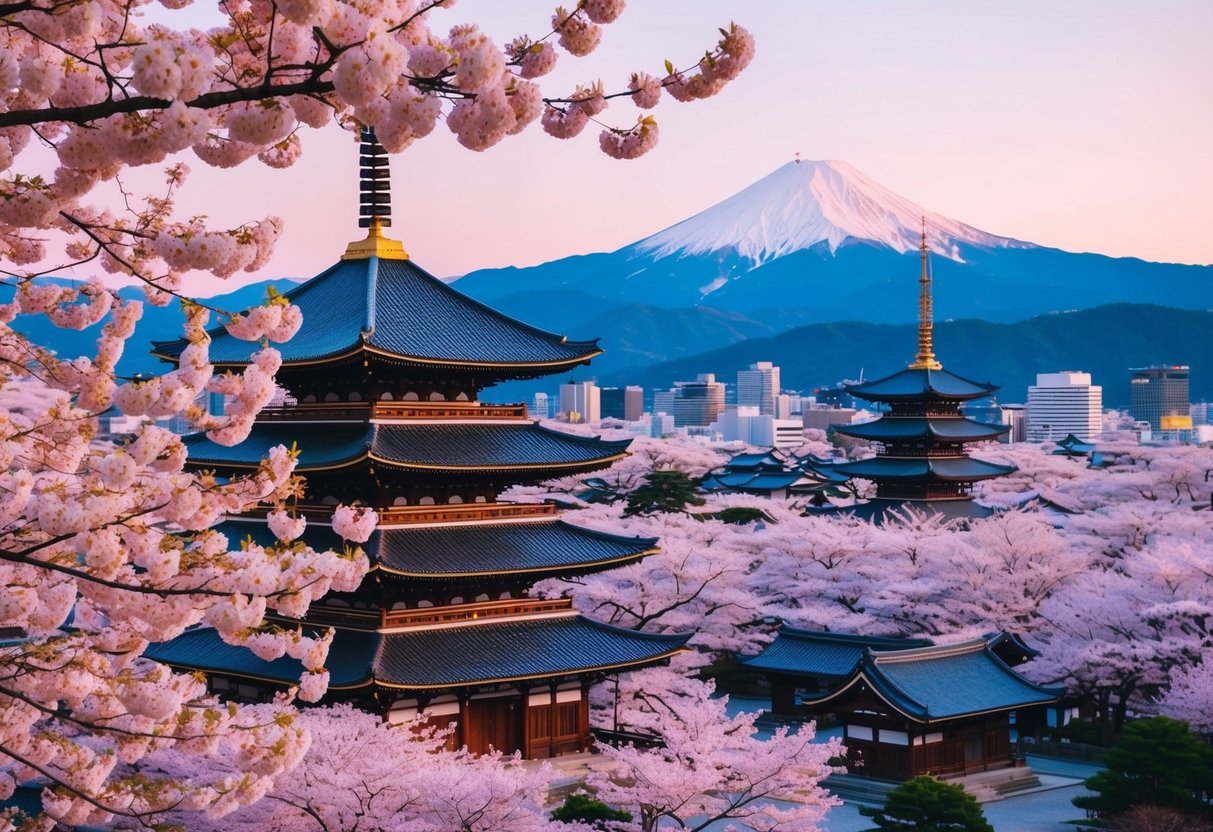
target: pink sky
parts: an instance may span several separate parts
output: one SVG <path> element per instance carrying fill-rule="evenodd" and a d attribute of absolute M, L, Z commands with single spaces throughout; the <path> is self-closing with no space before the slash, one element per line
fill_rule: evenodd
<path fill-rule="evenodd" d="M 395 233 L 422 267 L 443 276 L 484 267 L 533 264 L 573 254 L 612 250 L 673 224 L 744 187 L 800 152 L 807 159 L 844 159 L 890 189 L 929 208 L 993 233 L 1072 250 L 1186 263 L 1213 263 L 1213 54 L 1206 37 L 1213 28 L 1213 5 L 1205 0 L 1081 0 L 978 4 L 947 2 L 847 2 L 684 0 L 634 0 L 595 54 L 581 60 L 563 54 L 544 91 L 558 95 L 597 77 L 618 90 L 635 69 L 657 73 L 666 57 L 683 67 L 714 42 L 715 28 L 734 18 L 755 33 L 759 51 L 750 69 L 715 99 L 685 105 L 667 99 L 656 112 L 662 131 L 659 148 L 640 161 L 613 161 L 598 151 L 596 130 L 564 143 L 533 129 L 481 155 L 462 150 L 443 127 L 394 160 Z M 230 224 L 274 213 L 286 219 L 286 234 L 265 276 L 310 276 L 327 266 L 358 233 L 356 226 L 355 146 L 334 128 L 304 133 L 305 158 L 291 169 L 276 172 L 254 164 L 238 171 L 214 171 L 193 158 L 194 175 L 179 205 Z M 521 32 L 544 35 L 552 6 L 547 2 L 462 0 L 442 20 L 477 19 L 501 43 Z M 601 117 L 610 124 L 628 124 L 637 109 L 618 100 Z M 200 281 L 192 290 L 206 294 L 214 284 Z"/>

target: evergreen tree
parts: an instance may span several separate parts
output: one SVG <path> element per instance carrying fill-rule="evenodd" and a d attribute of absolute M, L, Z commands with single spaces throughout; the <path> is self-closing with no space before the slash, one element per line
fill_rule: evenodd
<path fill-rule="evenodd" d="M 860 807 L 861 814 L 872 818 L 878 830 L 894 830 L 898 832 L 993 832 L 993 828 L 986 820 L 980 806 L 974 797 L 958 786 L 945 783 L 929 776 L 921 776 L 907 781 L 889 793 L 883 809 Z"/>
<path fill-rule="evenodd" d="M 662 469 L 650 472 L 645 478 L 645 482 L 629 495 L 624 513 L 625 517 L 658 513 L 684 513 L 687 505 L 702 505 L 705 501 L 697 492 L 697 482 L 685 472 L 677 469 Z"/>
<path fill-rule="evenodd" d="M 1122 735 L 1104 757 L 1106 768 L 1086 780 L 1086 787 L 1096 794 L 1073 799 L 1076 806 L 1105 815 L 1117 815 L 1133 806 L 1148 805 L 1172 808 L 1190 814 L 1208 813 L 1210 809 L 1209 797 L 1213 792 L 1213 749 L 1201 742 L 1186 722 L 1160 716 L 1128 722 Z"/>

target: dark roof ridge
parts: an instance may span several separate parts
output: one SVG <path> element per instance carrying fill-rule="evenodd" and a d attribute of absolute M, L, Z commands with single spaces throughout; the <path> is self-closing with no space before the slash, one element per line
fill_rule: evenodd
<path fill-rule="evenodd" d="M 787 635 L 797 638 L 808 638 L 816 640 L 833 642 L 863 647 L 876 644 L 890 646 L 890 652 L 897 652 L 902 649 L 910 649 L 925 647 L 934 644 L 930 639 L 887 636 L 867 636 L 859 634 L 843 633 L 796 628 L 785 624 L 779 629 L 779 635 Z M 896 647 L 901 643 L 906 643 L 904 648 Z"/>

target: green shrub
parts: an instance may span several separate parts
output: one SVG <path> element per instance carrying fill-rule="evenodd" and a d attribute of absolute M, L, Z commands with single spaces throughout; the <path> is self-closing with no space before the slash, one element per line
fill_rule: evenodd
<path fill-rule="evenodd" d="M 551 813 L 551 819 L 564 823 L 580 822 L 588 824 L 597 829 L 605 830 L 607 821 L 629 822 L 632 818 L 631 814 L 625 811 L 615 809 L 583 792 L 578 792 L 568 796 L 563 804 Z"/>

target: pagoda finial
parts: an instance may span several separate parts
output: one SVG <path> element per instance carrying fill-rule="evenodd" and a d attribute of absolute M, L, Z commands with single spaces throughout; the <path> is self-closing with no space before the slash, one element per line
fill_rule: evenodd
<path fill-rule="evenodd" d="M 367 238 L 349 244 L 342 259 L 346 260 L 376 257 L 383 259 L 409 259 L 400 241 L 387 238 L 383 234 L 383 229 L 391 226 L 390 168 L 386 150 L 377 140 L 373 128 L 362 127 L 360 131 L 360 209 L 359 226 L 368 229 Z"/>
<path fill-rule="evenodd" d="M 921 274 L 919 279 L 920 289 L 918 331 L 918 351 L 914 362 L 909 365 L 909 369 L 937 370 L 943 368 L 933 353 L 933 311 L 931 281 L 928 263 L 928 250 L 925 221 L 925 216 L 922 216 L 922 232 L 920 252 L 921 256 Z"/>

